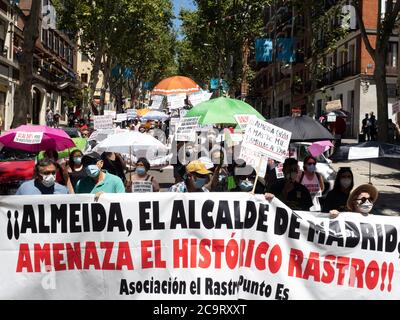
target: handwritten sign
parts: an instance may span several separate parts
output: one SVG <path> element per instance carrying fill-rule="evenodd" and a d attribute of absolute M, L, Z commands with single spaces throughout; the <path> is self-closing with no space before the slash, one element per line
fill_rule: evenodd
<path fill-rule="evenodd" d="M 253 151 L 263 155 L 263 157 L 273 159 L 279 162 L 283 162 L 289 155 L 288 149 L 292 133 L 288 131 L 256 118 L 251 118 L 246 128 L 245 134 L 243 138 L 242 148 L 244 146 L 248 150 L 253 150 Z"/>
<path fill-rule="evenodd" d="M 137 110 L 135 109 L 127 109 L 127 120 L 131 120 L 136 118 L 137 116 Z"/>
<path fill-rule="evenodd" d="M 196 129 L 198 126 L 198 124 L 200 117 L 189 117 L 181 120 L 176 132 L 176 140 L 179 141 L 189 141 L 194 142 L 196 139 Z"/>
<path fill-rule="evenodd" d="M 94 116 L 94 128 L 95 130 L 102 129 L 112 129 L 113 127 L 113 117 L 110 115 L 105 115 L 103 116 Z"/>
<path fill-rule="evenodd" d="M 153 192 L 153 188 L 152 183 L 151 181 L 134 181 L 132 184 L 132 192 L 135 193 L 142 193 Z"/>
<path fill-rule="evenodd" d="M 104 116 L 110 116 L 113 118 L 111 119 L 116 119 L 117 115 L 116 117 L 116 111 L 112 110 L 104 110 Z"/>
<path fill-rule="evenodd" d="M 234 117 L 241 129 L 244 131 L 246 130 L 247 125 L 252 117 L 256 117 L 253 115 L 249 115 L 251 114 L 246 115 L 244 114 L 242 115 L 235 115 Z"/>
<path fill-rule="evenodd" d="M 14 142 L 25 144 L 40 144 L 43 138 L 43 132 L 17 132 L 14 138 Z"/>
<path fill-rule="evenodd" d="M 119 113 L 121 114 L 117 114 L 117 117 L 116 122 L 120 122 L 127 121 L 127 113 Z"/>
<path fill-rule="evenodd" d="M 177 109 L 182 108 L 186 105 L 185 104 L 186 95 L 174 95 L 172 96 L 168 96 L 167 101 L 168 101 L 168 105 L 170 109 Z"/>
<path fill-rule="evenodd" d="M 251 166 L 255 169 L 260 177 L 264 177 L 266 175 L 266 171 L 268 162 L 268 158 L 266 158 L 264 153 L 255 151 L 251 148 L 249 148 L 242 144 L 240 151 L 239 159 L 241 159 L 246 162 L 246 165 Z"/>
<path fill-rule="evenodd" d="M 156 95 L 155 95 L 151 97 L 152 103 L 150 108 L 154 110 L 161 109 L 164 98 L 164 96 Z"/>
<path fill-rule="evenodd" d="M 337 118 L 336 114 L 332 112 L 333 113 L 329 113 L 327 116 L 327 122 L 336 122 Z"/>
<path fill-rule="evenodd" d="M 196 106 L 201 103 L 206 101 L 210 100 L 211 97 L 213 93 L 204 92 L 202 93 L 196 94 L 192 94 L 189 98 L 189 100 L 192 106 Z"/>

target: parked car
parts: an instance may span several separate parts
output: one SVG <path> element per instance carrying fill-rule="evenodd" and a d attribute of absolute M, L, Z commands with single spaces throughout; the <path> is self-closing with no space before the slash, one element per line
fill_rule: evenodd
<path fill-rule="evenodd" d="M 0 195 L 13 195 L 21 184 L 22 183 L 33 178 L 34 169 L 35 163 L 35 158 L 38 154 L 3 147 L 0 151 Z"/>
<path fill-rule="evenodd" d="M 325 190 L 324 188 L 323 197 L 331 190 L 333 189 L 335 178 L 336 180 L 336 172 L 331 165 L 332 161 L 327 158 L 322 154 L 316 157 L 317 161 L 316 171 L 321 174 L 324 180 Z M 290 157 L 296 158 L 299 162 L 300 169 L 303 170 L 303 162 L 306 157 L 310 155 L 308 151 L 308 147 L 311 146 L 311 143 L 303 142 L 298 142 L 296 143 L 291 143 L 289 149 L 290 153 Z"/>

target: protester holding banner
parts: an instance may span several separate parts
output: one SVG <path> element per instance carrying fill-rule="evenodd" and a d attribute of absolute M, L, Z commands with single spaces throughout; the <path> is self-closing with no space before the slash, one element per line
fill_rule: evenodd
<path fill-rule="evenodd" d="M 68 194 L 68 189 L 64 186 L 56 182 L 56 175 L 57 169 L 56 164 L 57 164 L 54 160 L 46 158 L 35 165 L 34 175 L 34 179 L 26 182 L 21 185 L 17 190 L 16 195 L 31 195 L 54 194 Z"/>
<path fill-rule="evenodd" d="M 207 170 L 204 164 L 200 160 L 196 160 L 189 163 L 186 167 L 186 173 L 183 178 L 184 180 L 172 186 L 169 190 L 169 192 L 176 192 L 180 193 L 193 192 L 209 192 L 204 186 L 209 182 L 211 171 Z"/>
<path fill-rule="evenodd" d="M 159 192 L 160 188 L 159 184 L 156 179 L 148 174 L 148 172 L 150 169 L 150 165 L 149 161 L 145 158 L 139 158 L 136 163 L 136 172 L 132 175 L 131 186 L 131 193 L 155 192 Z"/>
<path fill-rule="evenodd" d="M 283 171 L 285 179 L 283 181 L 279 180 L 268 189 L 268 193 L 265 194 L 266 199 L 270 201 L 276 196 L 280 200 L 293 210 L 299 210 L 308 211 L 313 205 L 312 199 L 310 193 L 306 187 L 296 181 L 299 170 L 298 161 L 293 158 L 287 158 L 284 163 L 283 167 Z"/>
<path fill-rule="evenodd" d="M 67 168 L 66 167 L 69 177 L 69 181 L 68 186 L 70 193 L 74 193 L 75 191 L 76 186 L 79 180 L 84 178 L 88 176 L 82 164 L 82 159 L 83 155 L 81 151 L 79 150 L 74 150 L 74 151 L 70 153 L 70 155 Z"/>
<path fill-rule="evenodd" d="M 317 162 L 316 158 L 312 156 L 307 156 L 304 160 L 303 171 L 300 176 L 298 182 L 303 185 L 307 188 L 311 195 L 314 206 L 313 211 L 321 211 L 321 206 L 319 202 L 319 198 L 321 197 L 324 190 L 324 182 L 322 176 L 316 172 L 316 168 Z"/>
<path fill-rule="evenodd" d="M 369 184 L 363 184 L 352 191 L 347 201 L 347 205 L 346 211 L 358 213 L 365 215 L 371 214 L 374 204 L 377 200 L 379 194 L 377 189 L 373 185 Z M 339 212 L 335 210 L 330 212 L 332 218 L 336 218 L 339 214 Z"/>
<path fill-rule="evenodd" d="M 350 193 L 354 186 L 354 179 L 352 171 L 349 167 L 344 167 L 339 169 L 335 181 L 333 189 L 329 191 L 324 202 L 323 207 L 323 212 L 331 212 L 332 210 L 341 211 L 345 211 L 348 198 L 349 198 Z"/>
<path fill-rule="evenodd" d="M 79 180 L 76 186 L 75 190 L 78 194 L 82 193 L 95 194 L 97 199 L 103 193 L 125 193 L 125 187 L 122 181 L 119 177 L 102 170 L 103 166 L 103 161 L 100 155 L 95 152 L 85 155 L 82 159 L 82 163 L 85 168 L 88 177 Z"/>

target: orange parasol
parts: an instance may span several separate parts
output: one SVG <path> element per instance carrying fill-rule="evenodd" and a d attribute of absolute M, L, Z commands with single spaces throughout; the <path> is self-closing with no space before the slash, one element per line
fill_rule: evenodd
<path fill-rule="evenodd" d="M 163 80 L 154 88 L 152 94 L 155 95 L 166 95 L 181 94 L 185 94 L 183 93 L 189 94 L 201 91 L 201 89 L 198 84 L 197 84 L 191 79 L 187 77 L 181 76 L 175 76 Z"/>

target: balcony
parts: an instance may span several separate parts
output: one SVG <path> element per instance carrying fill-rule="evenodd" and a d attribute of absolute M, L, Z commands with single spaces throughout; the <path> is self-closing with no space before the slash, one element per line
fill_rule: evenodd
<path fill-rule="evenodd" d="M 321 87 L 333 84 L 334 82 L 342 80 L 348 77 L 353 76 L 357 74 L 356 65 L 355 61 L 350 61 L 345 64 L 330 71 L 324 74 L 319 82 L 319 87 Z"/>

